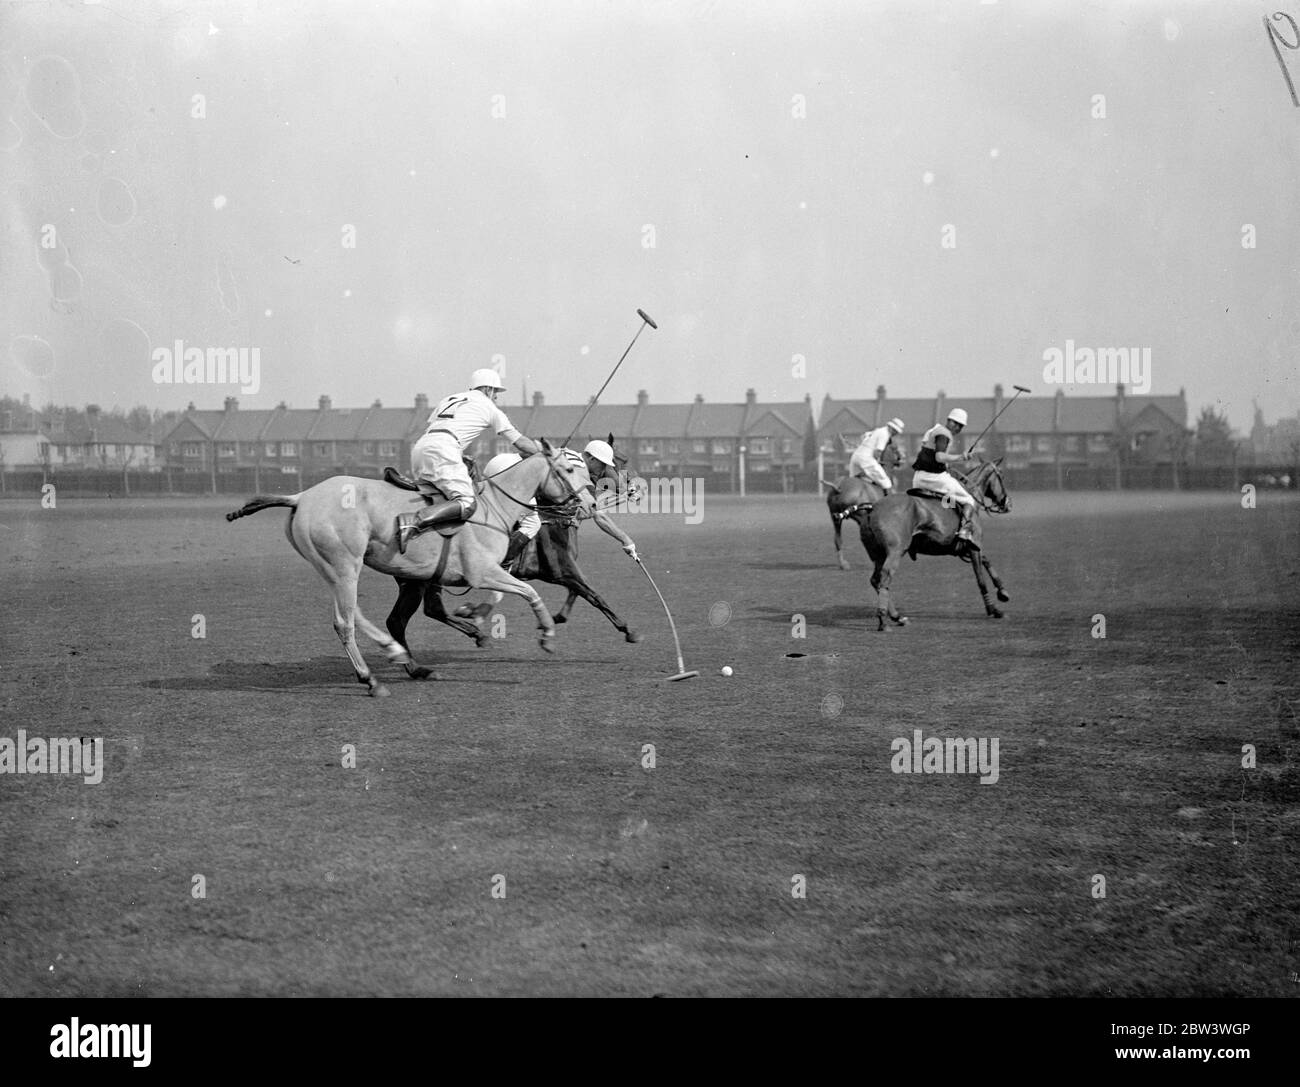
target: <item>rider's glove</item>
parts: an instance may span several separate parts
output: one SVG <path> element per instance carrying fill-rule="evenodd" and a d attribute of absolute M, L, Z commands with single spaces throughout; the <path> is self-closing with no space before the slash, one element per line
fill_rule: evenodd
<path fill-rule="evenodd" d="M 634 542 L 630 542 L 623 546 L 623 551 L 634 561 L 639 561 L 639 557 Z"/>

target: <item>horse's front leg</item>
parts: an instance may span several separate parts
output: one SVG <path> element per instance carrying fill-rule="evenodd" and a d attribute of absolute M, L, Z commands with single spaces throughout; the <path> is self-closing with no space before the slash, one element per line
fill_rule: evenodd
<path fill-rule="evenodd" d="M 997 599 L 1001 602 L 1008 602 L 1010 598 L 1008 593 L 1005 590 L 1001 579 L 988 560 L 985 552 L 982 549 L 978 554 L 983 565 L 997 590 Z"/>
<path fill-rule="evenodd" d="M 890 590 L 893 575 L 904 553 L 898 547 L 891 547 L 884 555 L 875 560 L 875 568 L 870 582 L 878 595 L 878 631 L 882 632 L 888 629 L 886 625 L 886 618 L 896 625 L 903 626 L 908 623 L 907 617 L 901 615 L 893 602 Z"/>
<path fill-rule="evenodd" d="M 988 616 L 994 618 L 1003 618 L 1003 613 L 990 598 L 989 591 L 989 586 L 985 576 L 984 565 L 982 558 L 982 552 L 975 552 L 971 558 L 971 564 Z"/>
<path fill-rule="evenodd" d="M 508 574 L 494 563 L 490 568 L 476 570 L 473 575 L 466 571 L 466 578 L 474 587 L 489 589 L 522 597 L 528 603 L 538 620 L 539 644 L 545 652 L 553 652 L 553 641 L 555 634 L 555 624 L 541 596 L 529 585 Z"/>
<path fill-rule="evenodd" d="M 575 568 L 574 573 L 560 583 L 570 591 L 564 607 L 565 612 L 569 609 L 576 598 L 580 596 L 589 604 L 603 613 L 615 628 L 623 634 L 628 643 L 638 643 L 642 637 L 631 629 L 609 606 L 604 600 L 585 580 Z M 560 623 L 560 618 L 556 615 L 555 622 Z"/>

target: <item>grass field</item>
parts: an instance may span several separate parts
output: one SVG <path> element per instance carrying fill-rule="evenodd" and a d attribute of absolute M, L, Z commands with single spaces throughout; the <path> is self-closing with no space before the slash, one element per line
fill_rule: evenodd
<path fill-rule="evenodd" d="M 648 583 L 607 536 L 583 529 L 583 569 L 645 639 L 632 646 L 581 602 L 550 658 L 539 652 L 523 601 L 502 604 L 507 637 L 485 648 L 417 616 L 411 646 L 443 679 L 416 683 L 362 643 L 393 697 L 367 698 L 332 632 L 326 587 L 284 539 L 282 510 L 227 525 L 241 500 L 1 502 L 0 737 L 105 736 L 106 769 L 100 785 L 61 775 L 0 775 L 0 995 L 600 994 L 605 995 L 1294 995 L 1300 963 L 1300 683 L 1300 502 L 1264 491 L 1251 511 L 1233 494 L 1017 494 L 1015 512 L 986 525 L 985 545 L 1012 593 L 1005 620 L 986 619 L 969 568 L 949 558 L 906 562 L 893 583 L 909 627 L 877 634 L 865 552 L 848 533 L 849 573 L 835 569 L 829 521 L 817 496 L 707 500 L 702 524 L 667 515 L 622 518 L 674 611 L 693 681 L 664 683 L 676 667 L 668 625 Z M 917 730 L 941 737 L 997 738 L 1000 776 L 893 773 L 892 742 Z M 363 574 L 362 610 L 381 621 L 395 595 L 390 580 Z M 541 587 L 553 609 L 564 593 Z"/>

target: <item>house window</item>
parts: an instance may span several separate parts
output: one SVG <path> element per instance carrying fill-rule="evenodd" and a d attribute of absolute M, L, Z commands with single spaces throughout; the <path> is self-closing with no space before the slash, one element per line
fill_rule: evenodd
<path fill-rule="evenodd" d="M 1064 442 L 1064 450 L 1068 453 L 1079 453 L 1079 437 L 1076 435 L 1070 435 L 1065 437 Z"/>
<path fill-rule="evenodd" d="M 380 456 L 387 457 L 396 455 L 396 442 L 380 442 L 379 449 Z"/>
<path fill-rule="evenodd" d="M 763 456 L 770 455 L 771 451 L 771 438 L 753 438 L 748 441 L 748 450 L 750 454 Z"/>
<path fill-rule="evenodd" d="M 705 441 L 701 440 L 698 440 L 693 442 L 692 448 L 694 453 L 699 454 L 705 454 L 707 451 L 707 445 Z"/>
<path fill-rule="evenodd" d="M 277 455 L 277 443 L 271 442 L 267 442 L 265 445 L 265 456 L 273 458 Z"/>
<path fill-rule="evenodd" d="M 1006 449 L 1008 453 L 1026 453 L 1030 451 L 1031 445 L 1030 440 L 1027 436 L 1021 435 L 1009 435 L 1006 439 Z"/>
<path fill-rule="evenodd" d="M 49 442 L 40 442 L 38 445 L 38 455 L 42 461 L 49 459 Z"/>
<path fill-rule="evenodd" d="M 1095 434 L 1088 437 L 1088 451 L 1099 453 L 1108 451 L 1110 447 L 1108 436 L 1104 434 Z"/>
<path fill-rule="evenodd" d="M 680 453 L 680 442 L 676 441 L 671 441 L 667 443 L 667 453 L 675 455 Z"/>
<path fill-rule="evenodd" d="M 116 445 L 104 445 L 104 455 L 108 457 L 115 457 L 117 449 Z"/>
<path fill-rule="evenodd" d="M 657 455 L 659 451 L 659 445 L 657 440 L 642 440 L 640 444 L 640 454 L 645 455 Z"/>
<path fill-rule="evenodd" d="M 1036 451 L 1040 453 L 1051 453 L 1053 450 L 1053 442 L 1051 436 L 1039 436 L 1036 440 Z"/>
<path fill-rule="evenodd" d="M 290 442 L 282 442 L 280 445 L 280 455 L 283 457 L 296 457 L 296 443 Z"/>
<path fill-rule="evenodd" d="M 362 451 L 364 455 L 374 455 L 375 451 L 375 442 L 362 442 Z"/>
<path fill-rule="evenodd" d="M 318 442 L 314 444 L 314 456 L 327 459 L 330 455 L 330 448 L 329 443 Z"/>
<path fill-rule="evenodd" d="M 236 447 L 235 443 L 220 443 L 218 447 L 218 456 L 224 458 L 233 458 L 236 453 Z"/>
<path fill-rule="evenodd" d="M 183 454 L 187 457 L 198 457 L 202 456 L 202 444 L 195 442 L 188 442 L 183 444 Z"/>
<path fill-rule="evenodd" d="M 714 439 L 712 443 L 712 451 L 714 455 L 724 455 L 731 453 L 731 441 L 724 439 Z"/>
<path fill-rule="evenodd" d="M 793 440 L 789 438 L 785 438 L 781 440 L 781 450 L 782 454 L 787 455 L 792 453 Z"/>

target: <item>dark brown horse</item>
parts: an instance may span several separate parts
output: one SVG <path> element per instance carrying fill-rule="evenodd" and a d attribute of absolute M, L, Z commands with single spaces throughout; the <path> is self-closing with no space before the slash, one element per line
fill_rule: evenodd
<path fill-rule="evenodd" d="M 839 566 L 842 570 L 852 569 L 843 553 L 841 536 L 843 521 L 852 518 L 861 525 L 874 504 L 884 496 L 883 488 L 860 477 L 846 476 L 833 483 L 822 480 L 823 485 L 829 488 L 826 499 L 833 527 L 836 555 Z M 902 452 L 891 442 L 885 451 L 881 466 L 892 476 L 893 472 L 902 462 Z"/>
<path fill-rule="evenodd" d="M 886 618 L 900 627 L 909 621 L 895 606 L 890 594 L 891 578 L 905 554 L 914 560 L 918 554 L 957 556 L 972 565 L 988 617 L 1001 618 L 1004 612 L 991 601 L 986 574 L 996 588 L 997 601 L 1009 601 L 1002 582 L 981 547 L 982 527 L 978 512 L 1008 513 L 1012 505 L 1001 477 L 999 461 L 980 460 L 966 478 L 953 472 L 977 502 L 970 546 L 956 537 L 961 518 L 949 498 L 921 497 L 919 492 L 909 490 L 905 495 L 893 494 L 879 501 L 861 524 L 861 540 L 875 566 L 870 582 L 878 595 L 878 630 L 886 630 Z"/>
<path fill-rule="evenodd" d="M 540 580 L 567 588 L 568 598 L 552 620 L 557 624 L 565 623 L 576 600 L 580 597 L 602 612 L 629 643 L 642 640 L 590 585 L 577 563 L 577 531 L 580 520 L 569 505 L 554 505 L 539 501 L 538 510 L 543 524 L 537 535 L 519 555 L 511 569 L 513 576 L 522 581 Z M 425 615 L 470 636 L 480 648 L 489 640 L 482 623 L 501 598 L 499 593 L 493 593 L 495 599 L 476 605 L 464 605 L 449 615 L 443 604 L 440 586 L 435 583 L 398 580 L 399 595 L 386 621 L 387 630 L 397 642 L 405 646 L 407 625 L 422 603 Z M 625 485 L 627 457 L 618 450 L 612 433 L 607 441 L 614 451 L 615 466 L 596 478 L 597 505 L 602 507 L 617 500 Z"/>

